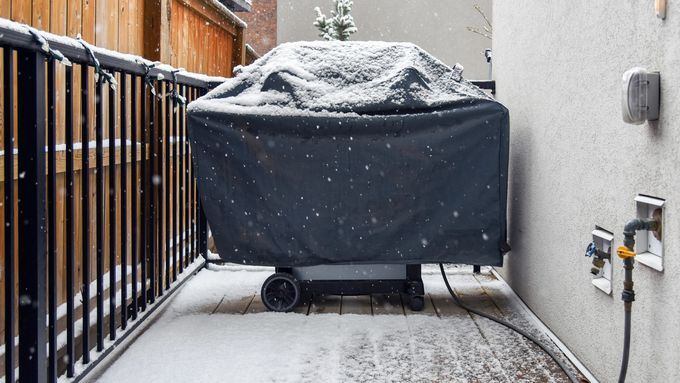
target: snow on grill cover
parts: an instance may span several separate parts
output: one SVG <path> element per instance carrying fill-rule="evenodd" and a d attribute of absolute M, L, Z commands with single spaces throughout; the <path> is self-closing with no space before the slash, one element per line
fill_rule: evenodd
<path fill-rule="evenodd" d="M 505 108 L 462 77 L 462 68 L 447 66 L 413 44 L 370 42 L 302 42 L 282 44 L 249 66 L 237 69 L 237 75 L 188 106 L 188 126 L 200 198 L 222 260 L 232 262 L 283 267 L 346 263 L 393 263 L 410 264 L 445 262 L 500 266 L 506 243 L 506 210 L 508 143 L 508 113 Z"/>

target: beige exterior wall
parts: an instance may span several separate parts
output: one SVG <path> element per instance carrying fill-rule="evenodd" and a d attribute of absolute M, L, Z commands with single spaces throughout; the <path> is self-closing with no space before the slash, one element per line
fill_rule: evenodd
<path fill-rule="evenodd" d="M 465 68 L 464 76 L 469 79 L 488 79 L 488 70 L 483 51 L 491 46 L 491 40 L 467 31 L 466 26 L 481 27 L 485 22 L 473 7 L 478 3 L 490 19 L 491 15 L 491 0 L 355 0 L 352 14 L 359 30 L 351 39 L 356 40 L 375 40 L 407 42 L 415 43 L 447 64 L 461 63 Z M 312 24 L 315 18 L 314 7 L 319 6 L 326 15 L 330 14 L 331 0 L 279 0 L 278 5 L 278 43 L 305 40 L 319 40 L 318 32 Z"/>
<path fill-rule="evenodd" d="M 632 348 L 628 382 L 680 382 L 680 327 L 676 324 L 680 314 L 680 212 L 680 45 L 680 9 L 671 6 L 666 21 L 655 18 L 654 1 L 626 1 L 602 2 L 585 0 L 563 1 L 514 0 L 494 2 L 494 67 L 498 90 L 497 97 L 511 112 L 511 142 L 509 212 L 509 234 L 512 251 L 506 258 L 506 267 L 500 270 L 520 296 L 534 311 L 602 382 L 615 382 L 618 375 L 623 339 L 622 269 L 620 260 L 614 259 L 613 294 L 606 295 L 591 284 L 590 261 L 583 255 L 596 224 L 614 232 L 614 247 L 621 245 L 623 225 L 636 214 L 634 197 L 639 193 L 666 198 L 664 229 L 664 269 L 661 273 L 637 262 L 634 272 L 636 299 L 633 305 Z M 661 116 L 660 121 L 639 126 L 622 123 L 620 94 L 622 73 L 635 65 L 661 72 Z"/>

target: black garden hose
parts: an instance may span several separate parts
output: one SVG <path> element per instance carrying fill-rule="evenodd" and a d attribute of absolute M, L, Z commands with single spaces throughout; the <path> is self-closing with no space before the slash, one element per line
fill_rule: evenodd
<path fill-rule="evenodd" d="M 626 310 L 624 321 L 624 347 L 622 356 L 622 360 L 619 377 L 619 383 L 624 383 L 626 379 L 628 363 L 629 359 L 630 343 L 631 325 L 631 312 Z"/>
<path fill-rule="evenodd" d="M 494 317 L 490 315 L 470 307 L 466 305 L 460 300 L 451 287 L 445 272 L 443 264 L 439 264 L 444 282 L 455 303 L 460 307 L 471 313 L 475 314 L 493 321 L 502 325 L 518 333 L 535 344 L 543 350 L 546 354 L 550 356 L 561 369 L 572 383 L 580 383 L 581 381 L 572 374 L 564 363 L 550 350 L 537 339 L 525 331 L 514 325 L 499 318 Z"/>

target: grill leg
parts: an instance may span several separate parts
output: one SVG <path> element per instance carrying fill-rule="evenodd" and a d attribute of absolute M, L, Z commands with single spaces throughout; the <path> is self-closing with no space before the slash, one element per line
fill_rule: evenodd
<path fill-rule="evenodd" d="M 424 287 L 421 275 L 421 264 L 416 265 L 406 265 L 407 274 L 406 293 L 409 299 L 409 307 L 414 311 L 421 311 L 424 306 Z"/>

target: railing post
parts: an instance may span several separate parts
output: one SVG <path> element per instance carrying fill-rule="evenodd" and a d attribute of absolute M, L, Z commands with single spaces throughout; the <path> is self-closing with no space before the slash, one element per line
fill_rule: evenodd
<path fill-rule="evenodd" d="M 75 335 L 75 302 L 74 295 L 75 267 L 75 208 L 74 185 L 74 134 L 73 117 L 74 104 L 73 69 L 67 66 L 65 74 L 66 75 L 65 84 L 65 130 L 66 152 L 66 209 L 65 218 L 66 240 L 66 249 L 65 253 L 66 261 L 66 288 L 67 316 L 66 324 L 67 342 L 66 358 L 68 358 L 67 363 L 67 377 L 73 377 L 75 373 L 74 367 L 76 358 L 75 343 L 74 339 Z"/>
<path fill-rule="evenodd" d="M 104 219 L 105 215 L 104 208 L 104 182 L 103 135 L 104 123 L 103 100 L 103 80 L 100 74 L 96 82 L 95 89 L 95 137 L 96 147 L 95 151 L 96 169 L 96 178 L 95 182 L 96 186 L 96 209 L 95 213 L 96 219 L 95 235 L 96 241 L 96 289 L 97 293 L 96 306 L 96 329 L 97 351 L 101 352 L 104 348 L 104 281 L 103 277 L 104 271 Z"/>
<path fill-rule="evenodd" d="M 203 256 L 206 261 L 208 260 L 208 252 L 207 254 L 208 246 L 207 244 L 208 240 L 208 229 L 207 220 L 201 203 L 199 202 L 198 206 L 199 214 L 199 253 Z"/>
<path fill-rule="evenodd" d="M 82 276 L 81 280 L 82 300 L 82 312 L 86 313 L 90 313 L 90 284 L 91 280 L 90 271 L 91 243 L 90 245 L 90 225 L 91 221 L 90 208 L 90 176 L 89 155 L 81 155 L 81 209 L 81 223 L 82 231 L 81 238 L 82 251 L 81 268 Z M 90 109 L 89 104 L 90 100 L 89 71 L 87 66 L 81 66 L 81 142 L 82 148 L 81 153 L 89 154 Z M 82 359 L 83 363 L 90 363 L 90 340 L 89 331 L 82 331 Z M 82 315 L 82 328 L 90 328 L 90 315 Z"/>
<path fill-rule="evenodd" d="M 19 274 L 19 371 L 21 382 L 43 382 L 47 381 L 46 348 L 46 248 L 45 196 L 45 119 L 46 113 L 44 57 L 42 53 L 19 50 L 18 59 L 18 100 L 18 169 L 19 173 L 18 186 L 19 200 L 18 204 L 19 240 L 20 245 L 18 262 Z"/>
<path fill-rule="evenodd" d="M 15 321 L 16 317 L 15 306 L 16 302 L 15 295 L 15 258 L 16 254 L 14 248 L 15 243 L 14 232 L 16 225 L 14 218 L 14 200 L 15 192 L 13 182 L 4 182 L 4 218 L 5 222 L 4 229 L 4 252 L 5 282 L 4 286 L 5 308 L 4 329 L 5 353 L 4 357 L 5 363 L 5 382 L 15 383 L 15 354 L 14 339 L 16 331 Z M 4 180 L 14 180 L 14 121 L 15 113 L 14 109 L 15 101 L 14 91 L 17 87 L 13 80 L 15 71 L 14 56 L 14 51 L 5 47 L 3 56 L 4 68 L 3 80 L 4 92 L 3 106 L 4 146 Z"/>

